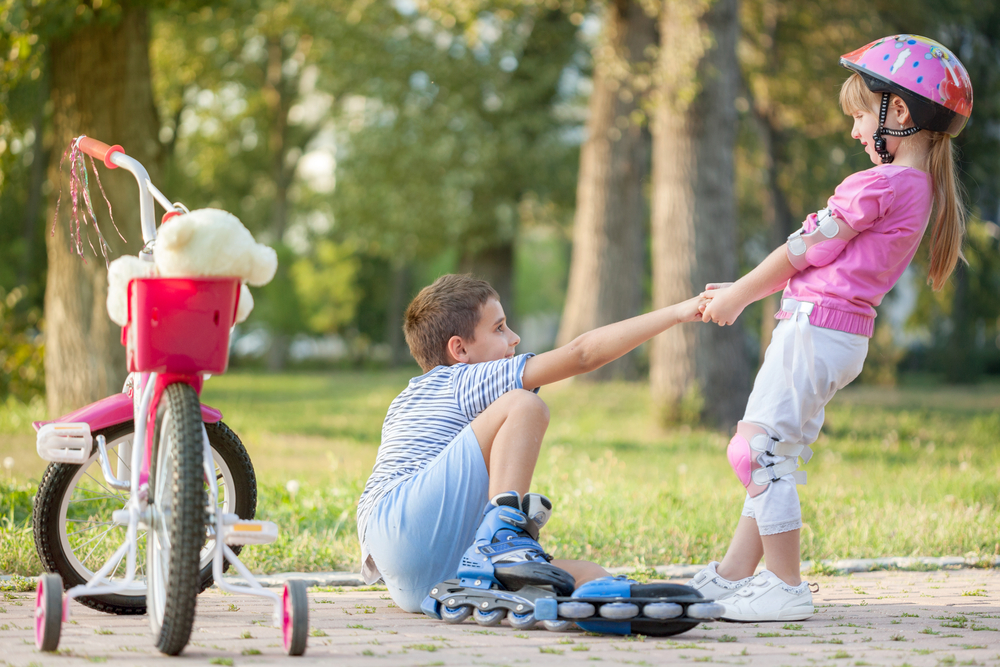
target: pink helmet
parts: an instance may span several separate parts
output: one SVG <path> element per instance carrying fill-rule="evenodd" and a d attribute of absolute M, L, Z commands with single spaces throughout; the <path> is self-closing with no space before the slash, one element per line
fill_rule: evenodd
<path fill-rule="evenodd" d="M 954 137 L 961 132 L 969 118 L 973 103 L 972 85 L 966 69 L 954 54 L 939 42 L 921 36 L 901 34 L 882 38 L 840 57 L 840 64 L 860 74 L 870 91 L 897 94 L 906 104 L 917 128 L 946 133 Z M 888 96 L 883 94 L 883 108 L 888 104 Z M 898 131 L 882 130 L 887 134 L 894 134 Z"/>

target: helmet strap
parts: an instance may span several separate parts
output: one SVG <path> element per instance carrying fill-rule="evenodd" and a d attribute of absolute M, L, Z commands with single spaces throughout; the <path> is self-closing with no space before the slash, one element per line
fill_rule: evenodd
<path fill-rule="evenodd" d="M 892 162 L 895 157 L 888 152 L 886 140 L 882 135 L 887 135 L 897 137 L 905 137 L 910 136 L 918 132 L 922 129 L 916 126 L 901 130 L 897 130 L 884 127 L 888 109 L 891 94 L 883 91 L 880 107 L 878 128 L 873 135 L 874 143 L 874 148 L 879 155 L 883 164 L 887 164 Z"/>

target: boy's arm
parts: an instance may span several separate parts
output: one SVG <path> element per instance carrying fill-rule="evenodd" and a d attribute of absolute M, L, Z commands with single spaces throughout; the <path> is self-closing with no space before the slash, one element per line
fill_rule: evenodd
<path fill-rule="evenodd" d="M 713 321 L 721 325 L 732 324 L 746 306 L 777 291 L 792 277 L 799 271 L 788 260 L 785 244 L 775 250 L 762 262 L 750 272 L 729 286 L 704 292 L 703 296 L 711 299 L 703 310 L 703 322 Z"/>
<path fill-rule="evenodd" d="M 560 348 L 529 358 L 525 364 L 522 377 L 522 386 L 529 390 L 594 370 L 624 355 L 655 336 L 681 322 L 695 321 L 701 317 L 699 306 L 705 301 L 701 296 L 626 320 L 607 325 L 585 333 Z"/>

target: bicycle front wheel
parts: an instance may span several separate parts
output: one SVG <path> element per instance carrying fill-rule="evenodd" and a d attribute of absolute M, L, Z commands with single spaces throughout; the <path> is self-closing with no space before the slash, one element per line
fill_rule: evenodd
<path fill-rule="evenodd" d="M 206 495 L 204 483 L 202 423 L 199 398 L 193 388 L 182 382 L 167 386 L 157 407 L 149 483 L 149 531 L 147 535 L 147 607 L 158 650 L 168 655 L 178 655 L 189 640 L 194 618 L 199 586 L 200 553 L 206 538 Z"/>

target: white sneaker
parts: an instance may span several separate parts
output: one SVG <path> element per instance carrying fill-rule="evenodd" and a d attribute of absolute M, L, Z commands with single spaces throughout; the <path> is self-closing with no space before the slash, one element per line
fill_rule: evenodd
<path fill-rule="evenodd" d="M 814 614 L 811 587 L 806 581 L 795 587 L 787 585 L 770 571 L 764 570 L 722 603 L 726 610 L 722 617 L 726 620 L 750 622 L 803 620 Z"/>
<path fill-rule="evenodd" d="M 718 562 L 712 562 L 701 570 L 687 585 L 695 589 L 707 600 L 721 600 L 731 596 L 752 580 L 753 576 L 735 581 L 729 581 L 717 573 Z"/>

